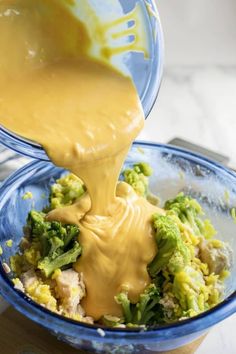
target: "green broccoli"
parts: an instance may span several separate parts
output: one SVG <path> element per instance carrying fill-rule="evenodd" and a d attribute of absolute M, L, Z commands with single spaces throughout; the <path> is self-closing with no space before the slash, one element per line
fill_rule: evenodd
<path fill-rule="evenodd" d="M 63 225 L 59 222 L 55 221 L 50 222 L 45 220 L 46 214 L 32 210 L 29 214 L 27 221 L 28 238 L 40 245 L 40 258 L 37 262 L 37 268 L 41 270 L 47 278 L 49 277 L 55 269 L 63 267 L 76 261 L 77 257 L 81 254 L 82 249 L 77 240 L 79 233 L 79 228 L 75 225 Z"/>
<path fill-rule="evenodd" d="M 143 162 L 139 162 L 139 163 L 134 164 L 134 169 L 137 173 L 141 174 L 142 173 L 143 175 L 148 177 L 152 175 L 153 171 L 151 167 L 148 163 Z"/>
<path fill-rule="evenodd" d="M 164 208 L 167 212 L 168 215 L 175 214 L 181 221 L 181 222 L 187 225 L 191 228 L 193 232 L 196 236 L 201 235 L 206 238 L 210 238 L 215 235 L 216 231 L 209 220 L 202 220 L 201 217 L 204 213 L 199 203 L 194 199 L 189 196 L 184 195 L 183 193 L 179 193 L 175 198 L 170 200 L 166 201 Z"/>
<path fill-rule="evenodd" d="M 134 305 L 131 304 L 127 293 L 123 293 L 123 292 L 119 294 L 115 297 L 116 302 L 120 305 L 122 306 L 123 313 L 125 321 L 125 323 L 130 323 L 132 322 L 133 314 L 134 310 L 133 309 Z"/>
<path fill-rule="evenodd" d="M 61 252 L 62 248 L 64 247 L 64 243 L 62 239 L 56 236 L 53 236 L 48 239 L 50 246 L 50 248 L 48 253 L 48 257 L 52 258 L 53 259 L 57 257 Z"/>
<path fill-rule="evenodd" d="M 27 219 L 27 223 L 26 227 L 27 231 L 29 231 L 31 237 L 36 237 L 36 238 L 46 232 L 50 227 L 50 223 L 45 221 L 45 218 L 46 214 L 42 212 L 38 212 L 34 210 L 33 210 L 29 212 Z"/>
<path fill-rule="evenodd" d="M 48 252 L 48 246 L 49 248 L 47 233 L 50 227 L 50 223 L 46 221 L 45 222 L 45 218 L 46 214 L 42 212 L 38 212 L 34 210 L 33 210 L 29 212 L 27 220 L 27 224 L 25 228 L 25 232 L 32 241 L 40 241 L 40 252 L 42 256 L 46 255 Z"/>
<path fill-rule="evenodd" d="M 73 203 L 83 195 L 86 190 L 85 186 L 81 180 L 76 176 L 73 174 L 67 174 L 67 175 L 57 180 L 56 183 L 51 186 L 51 191 L 49 200 L 50 202 L 50 209 L 60 208 L 61 207 L 73 204 Z"/>
<path fill-rule="evenodd" d="M 115 299 L 122 307 L 124 317 L 124 321 L 126 324 L 139 325 L 154 325 L 160 322 L 160 317 L 162 314 L 162 308 L 159 303 L 160 299 L 160 292 L 158 288 L 154 284 L 150 284 L 144 291 L 140 296 L 138 303 L 132 304 L 129 299 L 127 293 L 121 293 L 116 296 Z"/>
<path fill-rule="evenodd" d="M 149 183 L 148 178 L 152 173 L 152 169 L 147 163 L 141 162 L 140 163 L 134 164 L 132 169 L 128 169 L 124 170 L 122 174 L 126 183 L 130 184 L 138 195 L 145 197 L 147 197 L 149 189 L 148 188 Z"/>
<path fill-rule="evenodd" d="M 158 273 L 162 270 L 166 268 L 173 274 L 181 269 L 190 262 L 190 252 L 187 246 L 184 242 L 181 235 L 180 231 L 177 225 L 173 219 L 169 216 L 154 214 L 153 217 L 153 225 L 155 232 L 155 237 L 157 244 L 158 250 L 157 254 L 151 263 L 149 264 L 148 269 L 149 273 L 152 278 L 156 277 Z"/>
<path fill-rule="evenodd" d="M 153 171 L 149 164 L 148 164 L 144 162 L 139 162 L 141 163 L 134 164 L 132 169 L 128 169 L 124 170 L 122 174 L 125 182 L 132 186 L 135 191 L 138 195 L 146 198 L 150 203 L 154 205 L 158 205 L 160 201 L 158 197 L 149 191 L 149 181 L 148 177 L 152 176 Z"/>
<path fill-rule="evenodd" d="M 75 242 L 72 248 L 68 250 L 68 251 L 57 256 L 55 258 L 48 256 L 39 261 L 37 268 L 41 270 L 46 277 L 49 277 L 54 271 L 72 263 L 76 262 L 76 261 L 78 257 L 82 253 L 82 249 L 79 243 Z"/>

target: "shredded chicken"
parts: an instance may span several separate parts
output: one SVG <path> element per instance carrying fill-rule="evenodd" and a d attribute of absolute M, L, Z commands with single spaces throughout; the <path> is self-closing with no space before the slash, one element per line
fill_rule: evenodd
<path fill-rule="evenodd" d="M 83 280 L 83 275 L 78 273 L 72 269 L 67 269 L 69 270 L 62 271 L 59 275 L 55 277 L 56 285 L 56 292 L 57 296 L 61 302 L 61 308 L 64 314 L 72 318 L 83 321 L 89 323 L 93 324 L 93 318 L 89 317 L 85 317 L 85 312 L 80 303 L 81 299 L 85 296 L 86 291 L 85 290 L 85 286 Z"/>
<path fill-rule="evenodd" d="M 83 280 L 82 275 L 76 272 L 72 268 L 67 270 L 63 271 L 56 277 L 56 292 L 58 297 L 61 301 L 63 308 L 69 313 L 74 314 L 79 312 L 81 315 L 85 315 L 79 306 L 78 306 L 81 300 L 85 295 L 85 286 Z"/>
<path fill-rule="evenodd" d="M 219 247 L 215 247 L 213 243 L 204 241 L 200 245 L 200 258 L 203 262 L 208 264 L 209 269 L 211 273 L 219 274 L 224 270 L 228 270 L 232 267 L 233 261 L 233 254 L 232 250 L 228 244 L 226 243 L 221 243 L 223 244 Z"/>
<path fill-rule="evenodd" d="M 163 309 L 167 318 L 172 318 L 176 304 L 174 297 L 171 294 L 167 293 L 166 293 L 160 301 L 159 303 L 163 306 Z"/>
<path fill-rule="evenodd" d="M 34 270 L 32 269 L 29 270 L 21 275 L 20 279 L 25 289 L 29 288 L 31 286 L 36 282 L 38 281 L 37 275 L 36 274 Z"/>

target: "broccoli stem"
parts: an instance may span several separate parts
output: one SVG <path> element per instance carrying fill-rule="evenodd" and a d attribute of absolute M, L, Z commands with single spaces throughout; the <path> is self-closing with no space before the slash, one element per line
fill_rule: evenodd
<path fill-rule="evenodd" d="M 74 263 L 81 254 L 82 253 L 82 249 L 78 242 L 75 242 L 73 248 L 55 258 L 55 259 L 51 260 L 50 257 L 46 257 L 41 261 L 38 264 L 38 269 L 40 269 L 46 277 L 49 277 L 56 269 L 60 269 L 64 266 Z"/>
<path fill-rule="evenodd" d="M 119 293 L 115 298 L 116 302 L 122 306 L 123 311 L 126 323 L 130 323 L 132 322 L 132 318 L 131 305 L 129 298 L 128 300 L 128 295 L 125 293 Z"/>
<path fill-rule="evenodd" d="M 145 292 L 140 295 L 139 302 L 135 304 L 131 304 L 127 293 L 121 293 L 116 296 L 115 299 L 122 307 L 123 312 L 125 321 L 126 324 L 139 325 L 155 324 L 159 315 L 160 305 L 159 303 L 160 299 L 160 292 L 158 288 L 154 284 L 150 284 L 144 291 Z"/>

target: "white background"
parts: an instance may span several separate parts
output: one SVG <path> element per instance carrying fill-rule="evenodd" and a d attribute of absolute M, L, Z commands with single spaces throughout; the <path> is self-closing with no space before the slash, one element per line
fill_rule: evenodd
<path fill-rule="evenodd" d="M 177 136 L 223 153 L 229 156 L 231 166 L 236 167 L 236 0 L 157 0 L 165 37 L 166 52 L 164 77 L 158 100 L 146 123 L 146 127 L 140 138 L 161 142 L 166 142 L 172 138 Z M 212 330 L 198 350 L 196 354 L 232 354 L 236 353 L 236 314 L 217 326 Z"/>
<path fill-rule="evenodd" d="M 162 22 L 165 39 L 165 66 L 163 82 L 157 102 L 146 124 L 146 128 L 141 135 L 142 138 L 162 142 L 166 142 L 176 136 L 181 137 L 215 150 L 230 155 L 232 165 L 236 166 L 235 136 L 236 132 L 236 0 L 156 0 L 159 10 Z"/>

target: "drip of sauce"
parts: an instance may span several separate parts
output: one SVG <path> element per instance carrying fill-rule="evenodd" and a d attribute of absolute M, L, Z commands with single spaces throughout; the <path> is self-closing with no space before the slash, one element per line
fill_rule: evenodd
<path fill-rule="evenodd" d="M 79 225 L 81 231 L 79 240 L 83 248 L 83 253 L 74 266 L 77 271 L 83 273 L 87 291 L 87 295 L 83 302 L 86 313 L 98 320 L 103 314 L 121 315 L 121 307 L 114 301 L 114 296 L 123 290 L 127 291 L 132 302 L 136 302 L 140 294 L 150 282 L 146 266 L 156 254 L 156 246 L 153 236 L 150 222 L 152 214 L 158 210 L 143 198 L 137 196 L 131 187 L 123 182 L 117 184 L 121 168 L 128 150 L 144 124 L 143 111 L 135 88 L 131 80 L 107 65 L 89 59 L 86 52 L 90 45 L 89 38 L 83 25 L 78 21 L 61 5 L 57 1 L 3 0 L 0 4 L 0 124 L 22 136 L 39 143 L 44 147 L 52 161 L 57 165 L 68 169 L 83 180 L 87 188 L 87 193 L 74 205 L 52 211 L 47 216 L 49 220 L 56 220 Z"/>
<path fill-rule="evenodd" d="M 140 3 L 137 3 L 133 10 L 129 12 L 123 16 L 112 21 L 105 23 L 101 26 L 100 33 L 101 38 L 112 37 L 112 45 L 104 45 L 101 51 L 102 56 L 106 59 L 110 59 L 113 55 L 117 55 L 124 52 L 137 51 L 142 52 L 145 58 L 148 58 L 148 48 L 149 46 L 145 28 L 142 25 L 142 18 L 143 16 L 141 8 Z M 125 44 L 120 44 L 119 39 L 123 40 L 124 38 L 129 39 Z M 126 29 L 121 29 L 124 25 L 128 25 Z"/>

